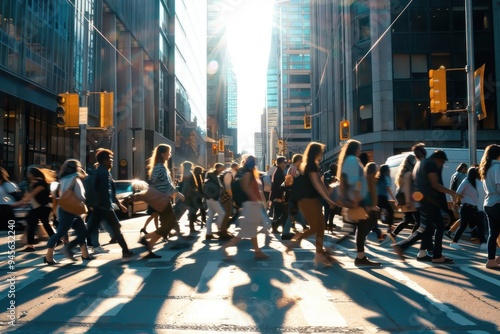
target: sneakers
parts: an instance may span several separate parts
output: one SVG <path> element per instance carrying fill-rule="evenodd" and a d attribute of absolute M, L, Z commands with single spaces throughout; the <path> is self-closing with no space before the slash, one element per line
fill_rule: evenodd
<path fill-rule="evenodd" d="M 383 264 L 376 262 L 371 261 L 365 256 L 362 258 L 355 258 L 354 264 L 356 265 L 354 266 L 380 266 Z"/>
<path fill-rule="evenodd" d="M 482 243 L 480 246 L 480 251 L 487 251 L 487 245 L 486 243 Z"/>
<path fill-rule="evenodd" d="M 286 234 L 282 234 L 281 239 L 284 240 L 290 240 L 296 235 L 293 233 L 284 233 Z"/>
<path fill-rule="evenodd" d="M 123 252 L 122 254 L 122 258 L 124 259 L 128 259 L 134 256 L 134 253 L 130 251 L 126 252 Z"/>
<path fill-rule="evenodd" d="M 111 251 L 108 249 L 106 249 L 100 246 L 96 246 L 98 247 L 93 247 L 93 254 L 101 254 L 108 253 Z"/>
<path fill-rule="evenodd" d="M 149 259 L 159 258 L 163 257 L 152 252 L 150 252 L 145 256 L 144 255 L 143 259 Z"/>
<path fill-rule="evenodd" d="M 450 243 L 449 247 L 450 245 L 450 249 L 451 248 L 455 250 L 460 250 L 462 249 L 459 245 L 458 243 L 452 243 L 454 242 Z"/>

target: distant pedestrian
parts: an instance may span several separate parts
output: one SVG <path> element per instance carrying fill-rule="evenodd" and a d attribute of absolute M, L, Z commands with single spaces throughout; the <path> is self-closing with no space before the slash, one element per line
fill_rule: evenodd
<path fill-rule="evenodd" d="M 213 189 L 213 195 L 207 196 L 206 200 L 208 208 L 207 216 L 206 229 L 206 235 L 205 239 L 208 240 L 217 239 L 217 237 L 212 234 L 212 224 L 215 223 L 219 231 L 221 229 L 223 220 L 225 215 L 225 211 L 220 200 L 221 194 L 223 190 L 223 186 L 219 176 L 225 169 L 223 163 L 216 163 L 211 171 L 206 174 L 205 187 L 206 189 L 211 188 L 210 192 L 211 194 Z M 208 194 L 208 191 L 205 192 Z"/>
<path fill-rule="evenodd" d="M 392 199 L 397 207 L 398 203 L 391 189 L 391 185 L 390 170 L 388 165 L 384 164 L 379 167 L 379 169 L 376 177 L 377 179 L 378 206 L 381 210 L 385 210 L 385 220 L 383 219 L 381 220 L 388 225 L 387 230 L 388 235 L 392 232 L 392 228 L 394 221 L 394 210 L 391 203 L 388 200 Z"/>

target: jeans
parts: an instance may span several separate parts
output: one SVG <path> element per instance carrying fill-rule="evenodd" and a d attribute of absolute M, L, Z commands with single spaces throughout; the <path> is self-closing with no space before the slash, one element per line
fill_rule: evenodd
<path fill-rule="evenodd" d="M 307 227 L 304 216 L 303 217 L 302 213 L 298 210 L 295 215 L 293 215 L 289 212 L 288 216 L 283 228 L 283 233 L 281 234 L 290 234 L 292 223 L 294 221 L 300 223 L 303 229 L 306 229 Z"/>
<path fill-rule="evenodd" d="M 53 236 L 54 232 L 52 228 L 49 223 L 49 216 L 52 208 L 45 206 L 41 206 L 37 208 L 32 208 L 29 212 L 27 219 L 27 244 L 34 244 L 35 240 L 35 234 L 39 221 L 41 221 L 49 237 Z"/>
<path fill-rule="evenodd" d="M 477 206 L 474 206 L 466 204 L 462 204 L 460 208 L 460 226 L 456 233 L 453 239 L 454 243 L 458 242 L 463 233 L 468 226 L 477 226 L 479 234 L 479 238 L 481 243 L 485 243 L 485 236 L 482 221 L 482 214 L 478 212 Z"/>
<path fill-rule="evenodd" d="M 489 230 L 489 234 L 487 244 L 488 255 L 488 259 L 491 260 L 495 259 L 496 253 L 496 241 L 500 233 L 500 202 L 491 207 L 484 207 L 484 209 L 488 219 Z"/>
<path fill-rule="evenodd" d="M 444 230 L 444 220 L 439 208 L 431 204 L 424 203 L 419 207 L 420 217 L 420 224 L 418 229 L 410 235 L 407 239 L 400 242 L 397 244 L 404 250 L 405 250 L 420 240 L 422 240 L 420 250 L 428 250 L 433 249 L 433 258 L 440 258 L 442 255 L 442 241 Z M 435 242 L 433 247 L 432 237 L 435 231 Z"/>
<path fill-rule="evenodd" d="M 58 241 L 65 236 L 68 232 L 71 227 L 75 230 L 76 238 L 74 239 L 67 245 L 68 249 L 71 249 L 77 245 L 82 245 L 85 243 L 85 239 L 87 235 L 87 229 L 81 217 L 65 211 L 59 207 L 57 210 L 57 214 L 59 223 L 56 230 L 56 233 L 52 235 L 47 243 L 47 248 L 54 248 Z"/>
<path fill-rule="evenodd" d="M 123 253 L 128 253 L 129 251 L 128 247 L 122 234 L 120 230 L 121 226 L 118 218 L 113 210 L 109 209 L 105 209 L 95 208 L 90 215 L 89 220 L 87 224 L 88 231 L 93 247 L 97 247 L 100 245 L 99 240 L 99 233 L 98 228 L 100 223 L 103 222 L 103 226 L 105 230 L 109 232 L 112 238 L 116 240 L 122 249 Z"/>

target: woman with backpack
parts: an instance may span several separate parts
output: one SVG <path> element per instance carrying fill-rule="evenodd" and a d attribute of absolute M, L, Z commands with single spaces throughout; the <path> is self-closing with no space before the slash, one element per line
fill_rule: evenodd
<path fill-rule="evenodd" d="M 53 171 L 42 168 L 32 167 L 28 169 L 27 176 L 29 184 L 28 190 L 22 200 L 12 206 L 20 206 L 28 204 L 31 204 L 31 209 L 29 212 L 27 219 L 27 228 L 26 232 L 27 238 L 27 245 L 21 252 L 32 252 L 36 251 L 34 246 L 35 240 L 35 234 L 40 220 L 49 237 L 54 236 L 54 231 L 49 223 L 49 217 L 52 210 L 50 206 L 50 193 L 49 184 L 54 181 Z"/>

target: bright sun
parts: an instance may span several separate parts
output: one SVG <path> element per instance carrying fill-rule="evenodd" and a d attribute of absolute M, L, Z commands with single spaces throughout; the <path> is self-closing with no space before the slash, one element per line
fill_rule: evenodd
<path fill-rule="evenodd" d="M 269 55 L 271 35 L 273 2 L 269 0 L 242 0 L 227 17 L 228 47 L 237 77 L 238 85 L 238 130 L 239 153 L 245 151 L 253 153 L 254 141 L 254 133 L 260 131 L 260 116 L 265 106 L 266 74 Z"/>

